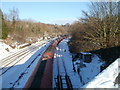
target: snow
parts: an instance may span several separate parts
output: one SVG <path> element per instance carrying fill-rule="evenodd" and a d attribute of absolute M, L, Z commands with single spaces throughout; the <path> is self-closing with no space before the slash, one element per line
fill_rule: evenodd
<path fill-rule="evenodd" d="M 120 58 L 118 59 L 114 62 L 107 68 L 104 71 L 100 72 L 100 67 L 105 64 L 104 63 L 97 55 L 93 54 L 92 55 L 92 61 L 89 63 L 85 63 L 84 60 L 80 59 L 81 60 L 77 60 L 72 63 L 72 56 L 70 52 L 69 51 L 68 45 L 67 44 L 68 40 L 66 40 L 68 39 L 64 40 L 59 44 L 57 49 L 56 51 L 56 55 L 57 55 L 58 53 L 58 57 L 56 56 L 55 60 L 55 62 L 56 62 L 56 60 L 58 60 L 59 66 L 62 72 L 61 76 L 65 74 L 65 68 L 67 73 L 67 74 L 70 78 L 73 88 L 118 88 L 118 85 L 114 85 L 115 79 L 118 75 L 118 60 L 120 63 Z M 54 73 L 56 73 L 57 72 L 58 74 L 57 69 L 53 69 L 54 72 L 53 75 L 54 78 Z M 86 52 L 82 52 L 82 54 L 92 54 L 87 52 Z M 73 68 L 73 63 L 74 65 L 76 70 L 74 73 Z M 78 72 L 78 67 L 80 70 L 80 72 Z M 64 67 L 63 65 L 64 62 Z M 55 63 L 53 64 L 57 64 Z"/>
<path fill-rule="evenodd" d="M 119 58 L 112 63 L 111 65 L 101 72 L 100 71 L 100 65 L 101 67 L 104 63 L 105 62 L 101 62 L 100 58 L 96 55 L 92 55 L 92 61 L 89 63 L 85 63 L 83 59 L 72 61 L 72 55 L 69 51 L 69 49 L 67 43 L 70 40 L 68 39 L 63 39 L 65 40 L 61 41 L 55 51 L 55 54 L 53 64 L 53 88 L 56 87 L 57 78 L 58 74 L 62 77 L 60 78 L 65 78 L 65 75 L 68 75 L 71 81 L 72 87 L 75 88 L 118 88 L 118 85 L 114 83 L 117 76 L 118 76 L 118 71 L 120 74 L 120 69 L 118 69 L 118 65 L 120 61 L 120 58 Z M 0 42 L 0 55 L 1 53 L 0 60 L 0 66 L 3 67 L 3 70 L 0 69 L 0 76 L 1 74 L 1 73 L 10 67 L 12 67 L 8 71 L 1 76 L 0 77 L 0 89 L 3 88 L 23 88 L 33 71 L 37 63 L 40 59 L 42 54 L 50 44 L 50 42 L 44 40 L 33 44 L 30 46 L 26 47 L 22 49 L 13 49 L 9 46 L 5 44 L 2 42 Z M 5 64 L 9 63 L 6 61 L 4 64 L 3 59 L 4 58 L 8 58 L 8 57 L 18 53 L 18 52 L 21 53 L 30 52 L 27 54 L 25 54 L 18 58 L 14 61 L 8 66 L 4 67 L 5 65 Z M 82 52 L 82 54 L 90 54 L 92 53 Z M 63 84 L 63 87 L 67 88 L 66 84 Z M 13 66 L 13 63 L 18 62 L 16 61 L 20 61 Z M 65 83 L 67 82 L 63 79 L 62 81 Z M 5 49 L 8 48 L 9 50 L 9 52 Z M 80 72 L 77 71 L 80 70 Z M 75 71 L 74 69 L 75 66 Z"/>
<path fill-rule="evenodd" d="M 80 86 L 81 86 L 79 77 L 78 73 L 74 72 L 73 69 L 72 60 L 72 56 L 69 51 L 69 49 L 67 43 L 67 42 L 70 40 L 66 39 L 62 41 L 61 41 L 58 46 L 55 52 L 55 55 L 53 65 L 53 88 L 57 87 L 56 86 L 55 84 L 57 79 L 58 73 L 61 77 L 61 78 L 65 78 L 65 75 L 68 75 L 71 81 L 72 87 L 75 88 L 80 88 Z M 66 88 L 66 83 L 65 85 L 66 81 L 63 79 L 62 82 L 64 82 L 63 87 Z"/>
<path fill-rule="evenodd" d="M 81 68 L 80 69 L 80 74 L 82 79 L 82 83 L 85 84 L 95 77 L 96 75 L 100 73 L 100 67 L 102 64 L 102 62 L 99 62 L 99 59 L 95 54 L 92 58 L 92 62 L 90 63 L 84 63 L 84 62 L 82 63 L 86 66 Z"/>
<path fill-rule="evenodd" d="M 104 63 L 97 55 L 93 54 L 92 55 L 92 61 L 89 63 L 85 63 L 83 59 L 79 59 L 75 61 L 72 61 L 72 56 L 70 52 L 69 51 L 68 45 L 67 44 L 68 40 L 66 39 L 62 41 L 61 41 L 58 46 L 55 52 L 55 55 L 53 65 L 53 88 L 57 87 L 56 86 L 57 79 L 58 73 L 63 79 L 66 74 L 69 76 L 69 77 L 71 81 L 73 89 L 74 88 L 116 88 L 117 86 L 116 84 L 114 87 L 114 83 L 115 79 L 118 75 L 118 66 L 117 68 L 118 63 L 115 63 L 115 62 L 108 67 L 108 68 L 101 72 L 100 67 L 105 64 Z M 85 55 L 88 54 L 92 54 L 87 52 L 83 52 L 81 53 Z M 79 68 L 80 72 L 78 72 L 78 70 Z M 74 68 L 75 66 L 75 70 L 72 69 Z M 62 86 L 66 87 L 65 85 Z M 74 64 L 74 67 L 73 66 Z"/>
<path fill-rule="evenodd" d="M 0 57 L 2 57 L 6 54 L 7 54 L 12 50 L 13 50 L 10 46 L 4 43 L 3 42 L 2 40 L 0 43 Z"/>
<path fill-rule="evenodd" d="M 2 82 L 0 82 L 0 85 L 2 85 L 2 88 L 23 88 L 29 78 L 29 77 L 34 69 L 38 61 L 39 61 L 42 54 L 50 44 L 50 42 L 46 41 L 39 41 L 41 42 L 36 42 L 38 43 L 33 44 L 30 46 L 19 50 L 15 50 L 14 52 L 7 54 L 6 58 L 8 58 L 7 56 L 11 56 L 11 55 L 19 52 L 24 53 L 25 51 L 29 51 L 30 53 L 26 55 L 24 54 L 20 57 L 15 60 L 16 61 L 20 61 L 17 63 L 13 66 L 12 67 L 12 63 L 14 63 L 13 61 L 10 66 L 5 67 L 1 70 L 0 71 L 1 72 L 5 71 L 8 68 L 10 68 L 7 72 L 0 76 L 0 81 L 2 78 Z M 0 60 L 1 61 L 3 61 L 3 59 Z M 23 57 L 25 58 L 22 58 Z"/>
<path fill-rule="evenodd" d="M 116 60 L 109 66 L 98 75 L 90 82 L 82 87 L 83 88 L 118 88 L 118 84 L 115 85 L 114 81 L 115 83 L 115 80 L 116 76 L 117 78 L 119 72 L 118 71 L 118 62 L 120 62 L 120 58 L 119 58 Z"/>
<path fill-rule="evenodd" d="M 82 54 L 90 54 L 92 53 L 86 52 L 79 52 Z"/>
<path fill-rule="evenodd" d="M 23 50 L 28 49 L 35 46 L 38 46 L 39 44 L 47 42 L 47 40 L 43 40 L 45 41 L 42 41 L 31 44 L 31 46 L 28 46 L 24 48 L 20 49 L 17 48 L 20 47 L 27 44 L 27 43 L 20 45 L 14 49 L 12 48 L 8 45 L 2 42 L 0 42 L 0 60 L 2 60 L 2 59 L 15 53 L 21 51 L 25 51 Z M 9 52 L 5 49 L 8 48 L 9 50 Z"/>

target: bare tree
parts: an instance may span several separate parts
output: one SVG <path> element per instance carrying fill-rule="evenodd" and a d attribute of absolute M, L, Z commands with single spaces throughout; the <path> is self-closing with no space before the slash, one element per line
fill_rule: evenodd
<path fill-rule="evenodd" d="M 84 15 L 85 15 L 86 19 L 83 19 L 88 23 L 89 23 L 93 26 L 94 26 L 95 29 L 91 31 L 93 32 L 91 33 L 86 32 L 86 36 L 85 37 L 93 41 L 94 42 L 99 44 L 102 48 L 105 47 L 110 47 L 116 45 L 116 47 L 119 43 L 117 38 L 119 37 L 120 31 L 118 28 L 119 27 L 118 24 L 118 3 L 112 0 L 108 1 L 110 2 L 91 2 L 90 8 L 89 12 L 83 11 Z M 101 0 L 97 0 L 99 1 Z"/>
<path fill-rule="evenodd" d="M 9 20 L 13 22 L 11 23 L 16 23 L 14 22 L 19 20 L 19 10 L 17 8 L 14 8 L 9 10 L 10 11 L 9 16 Z"/>
<path fill-rule="evenodd" d="M 19 20 L 19 10 L 16 8 L 12 8 L 14 9 L 10 9 L 9 12 L 10 13 L 5 14 L 5 18 L 7 22 L 8 20 L 10 27 L 9 26 L 10 31 L 10 35 L 14 36 L 15 32 L 16 34 L 17 29 L 16 26 L 17 28 L 16 24 Z"/>

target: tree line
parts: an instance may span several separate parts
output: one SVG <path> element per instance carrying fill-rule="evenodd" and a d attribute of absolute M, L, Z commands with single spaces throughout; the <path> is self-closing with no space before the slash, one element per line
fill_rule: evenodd
<path fill-rule="evenodd" d="M 28 19 L 22 20 L 19 18 L 19 10 L 16 8 L 12 8 L 14 9 L 10 9 L 8 13 L 3 13 L 1 9 L 0 8 L 0 13 L 2 22 L 1 26 L 2 24 L 1 32 L 2 30 L 1 38 L 11 42 L 16 42 L 20 43 L 31 42 L 31 40 L 34 42 L 38 40 L 38 38 L 45 37 L 52 37 L 50 38 L 56 37 L 56 36 L 61 34 L 66 33 L 66 26 L 58 25 L 46 24 L 39 22 L 37 22 L 33 20 Z"/>
<path fill-rule="evenodd" d="M 70 33 L 72 37 L 70 42 L 69 43 L 70 49 L 72 52 L 76 52 L 78 53 L 82 51 L 87 51 L 94 50 L 102 48 L 105 48 L 119 46 L 120 44 L 120 20 L 119 22 L 120 14 L 118 9 L 119 5 L 119 2 L 114 2 L 116 1 L 111 0 L 108 2 L 101 2 L 98 0 L 99 2 L 91 2 L 91 4 L 89 6 L 89 11 L 82 11 L 84 18 L 80 18 L 79 21 L 76 22 L 70 26 L 69 31 L 69 35 Z"/>

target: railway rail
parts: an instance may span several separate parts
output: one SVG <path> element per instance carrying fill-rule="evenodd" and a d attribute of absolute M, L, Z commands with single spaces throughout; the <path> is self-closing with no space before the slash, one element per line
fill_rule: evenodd
<path fill-rule="evenodd" d="M 7 71 L 13 67 L 22 60 L 24 59 L 22 58 L 24 58 L 28 55 L 34 51 L 35 51 L 41 46 L 46 43 L 42 43 L 36 47 L 32 47 L 30 51 L 28 48 L 28 50 L 24 49 L 16 53 L 13 53 L 12 55 L 2 59 L 1 61 L 0 59 L 1 64 L 0 62 L 0 66 L 1 68 L 0 69 L 2 72 L 1 71 L 0 76 L 7 72 Z"/>
<path fill-rule="evenodd" d="M 27 73 L 26 72 L 29 68 L 29 67 L 33 66 L 32 65 L 35 61 L 40 55 L 39 53 L 35 58 L 34 56 L 34 58 L 26 68 L 21 74 L 18 78 L 13 84 L 11 88 L 15 88 L 14 87 L 19 81 L 23 76 L 23 75 Z M 42 53 L 43 53 L 43 51 L 39 52 Z"/>
<path fill-rule="evenodd" d="M 56 87 L 53 88 L 57 89 L 62 89 L 67 88 L 71 90 L 72 90 L 72 85 L 69 77 L 67 73 L 66 67 L 65 66 L 63 53 L 60 51 L 60 48 L 58 44 L 58 51 L 56 52 L 60 55 L 56 55 L 59 57 L 56 59 L 57 64 L 56 62 L 57 66 L 57 75 L 54 77 L 55 81 Z"/>
<path fill-rule="evenodd" d="M 31 73 L 33 74 L 29 73 L 30 77 L 28 78 L 27 76 L 26 84 L 24 83 L 25 84 L 24 89 L 26 88 L 30 89 L 31 88 L 52 88 L 52 81 L 53 75 L 52 77 L 53 71 L 53 67 L 54 55 L 56 48 L 58 45 L 65 37 L 60 37 L 58 38 L 57 38 L 51 41 L 48 46 L 47 46 L 45 50 L 43 50 L 38 54 L 27 64 L 26 65 L 23 69 L 14 80 L 11 84 L 11 86 L 10 84 L 11 89 L 16 87 L 18 84 L 22 79 L 22 77 L 26 77 L 26 75 L 25 75 L 30 69 L 30 68 L 35 61 L 37 63 L 34 65 L 36 65 L 34 69 L 32 69 Z M 2 71 L 2 73 L 0 75 L 1 76 L 7 72 L 7 71 L 12 70 L 11 68 L 13 67 L 29 54 L 34 50 L 36 50 L 39 46 L 37 47 L 31 47 L 31 48 L 27 50 L 27 49 L 19 51 L 19 52 L 12 54 L 11 54 L 10 58 L 9 56 L 6 58 L 4 58 L 0 61 L 2 62 L 1 66 L 0 71 Z M 66 83 L 66 87 L 71 89 L 72 88 L 69 77 L 67 74 L 66 70 L 65 73 L 65 75 L 63 76 L 58 75 L 57 79 L 59 83 L 58 82 L 58 87 L 59 85 L 61 89 L 64 88 L 64 82 Z M 63 66 L 63 68 L 65 68 L 64 63 L 65 62 L 62 62 Z"/>
<path fill-rule="evenodd" d="M 24 67 L 25 68 L 21 74 L 19 75 L 18 79 L 16 79 L 16 81 L 12 84 L 11 89 L 12 89 L 19 84 L 19 82 L 24 76 L 27 73 L 27 71 L 29 71 L 29 68 L 32 67 L 32 64 L 35 63 L 37 61 L 37 63 L 40 57 L 42 57 L 42 54 L 44 53 L 48 46 L 48 48 L 51 42 L 48 43 L 42 47 L 44 47 L 39 50 L 39 53 L 37 53 L 38 51 L 36 52 L 36 55 L 34 55 L 34 58 L 32 58 L 31 62 L 26 67 Z M 45 48 L 44 48 L 45 47 Z"/>

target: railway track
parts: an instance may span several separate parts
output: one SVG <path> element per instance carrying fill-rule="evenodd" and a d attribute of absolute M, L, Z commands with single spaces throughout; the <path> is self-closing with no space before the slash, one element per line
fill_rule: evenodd
<path fill-rule="evenodd" d="M 11 88 L 14 88 L 15 86 L 15 84 L 16 86 L 19 81 L 24 75 L 25 73 L 26 75 L 27 70 L 30 68 L 37 58 L 39 59 L 39 56 L 43 53 L 44 53 L 45 50 L 41 50 L 39 54 L 35 57 L 34 58 L 26 68 L 21 74 L 18 78 L 13 84 Z"/>
<path fill-rule="evenodd" d="M 67 69 L 66 69 L 64 61 L 65 59 L 64 58 L 64 54 L 61 52 L 59 53 L 63 56 L 62 61 L 65 72 L 65 78 L 64 76 L 63 79 L 64 81 L 64 77 L 66 80 L 67 88 L 72 89 L 72 85 L 69 77 L 67 73 Z M 64 83 L 63 82 L 63 84 L 64 84 Z"/>
<path fill-rule="evenodd" d="M 30 68 L 31 67 L 33 66 L 31 65 L 37 61 L 38 63 L 38 61 L 47 48 L 48 47 L 50 43 L 49 43 L 45 45 L 44 44 L 43 48 L 40 49 L 38 54 L 38 50 L 36 53 L 33 58 L 31 56 L 32 59 L 26 67 L 25 65 L 24 68 L 24 69 L 21 73 L 16 80 L 15 82 L 14 80 L 14 84 L 13 82 L 10 88 L 11 89 L 15 88 L 19 83 L 22 78 L 26 76 L 23 75 L 27 74 Z M 44 49 L 44 47 L 45 47 L 45 48 Z"/>
<path fill-rule="evenodd" d="M 31 51 L 27 50 L 28 51 L 22 52 L 19 54 L 14 56 L 9 59 L 9 58 L 4 61 L 4 63 L 3 61 L 1 66 L 2 68 L 0 70 L 10 65 L 11 66 L 13 66 L 9 64 L 16 62 L 16 61 L 20 61 L 18 59 L 23 56 L 24 56 L 24 57 L 28 55 Z M 20 58 L 20 60 L 21 60 L 21 59 Z"/>
<path fill-rule="evenodd" d="M 10 61 L 10 59 L 12 59 L 16 57 L 20 57 L 22 53 L 23 55 L 24 52 L 28 53 L 26 52 L 31 51 L 27 48 L 25 48 L 21 50 L 10 55 L 0 60 L 0 67 L 1 65 L 1 68 L 4 63 L 7 64 L 5 63 Z M 44 44 L 43 42 L 42 44 L 36 47 L 33 47 L 31 48 L 32 50 L 39 47 L 40 46 Z"/>
<path fill-rule="evenodd" d="M 64 60 L 64 56 L 62 51 L 59 46 L 58 44 L 58 49 L 56 53 L 58 54 L 55 56 L 59 58 L 56 59 L 57 69 L 57 73 L 54 78 L 55 80 L 56 87 L 54 88 L 59 89 L 64 89 L 65 88 L 72 89 L 72 85 L 69 77 L 67 73 L 67 70 L 65 66 Z"/>
<path fill-rule="evenodd" d="M 56 47 L 63 38 L 59 38 L 52 40 L 48 43 L 50 44 L 46 44 L 43 50 L 41 49 L 34 55 L 33 56 L 35 57 L 32 57 L 28 60 L 29 61 L 21 66 L 22 65 L 18 65 L 24 62 L 22 60 L 26 61 L 25 59 L 27 58 L 24 58 L 34 50 L 38 48 L 36 47 L 32 47 L 27 50 L 28 49 L 18 52 L 19 53 L 14 53 L 9 57 L 8 55 L 8 57 L 1 60 L 2 63 L 3 61 L 3 66 L 1 63 L 2 68 L 0 68 L 0 71 L 2 71 L 2 73 L 0 73 L 0 76 L 4 75 L 2 76 L 6 77 L 4 79 L 4 83 L 5 81 L 7 82 L 6 78 L 8 77 L 6 72 L 9 71 L 9 72 L 13 71 L 9 76 L 15 73 L 15 78 L 12 78 L 15 80 L 10 79 L 12 80 L 6 85 L 10 85 L 8 87 L 12 88 L 10 89 L 15 88 L 21 86 L 25 88 L 37 88 L 35 87 L 40 88 L 52 88 L 52 69 L 54 52 L 56 48 Z M 24 80 L 25 79 L 27 80 L 24 83 L 20 81 Z M 16 70 L 17 70 L 21 70 L 20 72 L 18 71 L 17 72 L 16 74 Z M 38 78 L 35 77 L 37 76 Z M 18 85 L 21 84 L 23 85 Z M 32 85 L 34 84 L 35 86 Z M 40 80 L 40 84 L 39 82 Z M 36 85 L 37 83 L 37 87 Z M 13 67 L 15 68 L 12 68 Z M 66 77 L 65 78 L 66 80 Z"/>
<path fill-rule="evenodd" d="M 1 63 L 0 67 L 1 65 L 0 71 L 2 71 L 2 74 L 1 72 L 0 76 L 4 74 L 5 73 L 14 66 L 22 60 L 28 55 L 34 51 L 35 51 L 41 46 L 46 43 L 42 43 L 36 47 L 32 47 L 32 48 L 27 50 L 25 49 L 22 50 L 14 54 L 12 54 L 12 55 L 5 58 L 1 60 L 0 61 L 0 65 Z"/>

